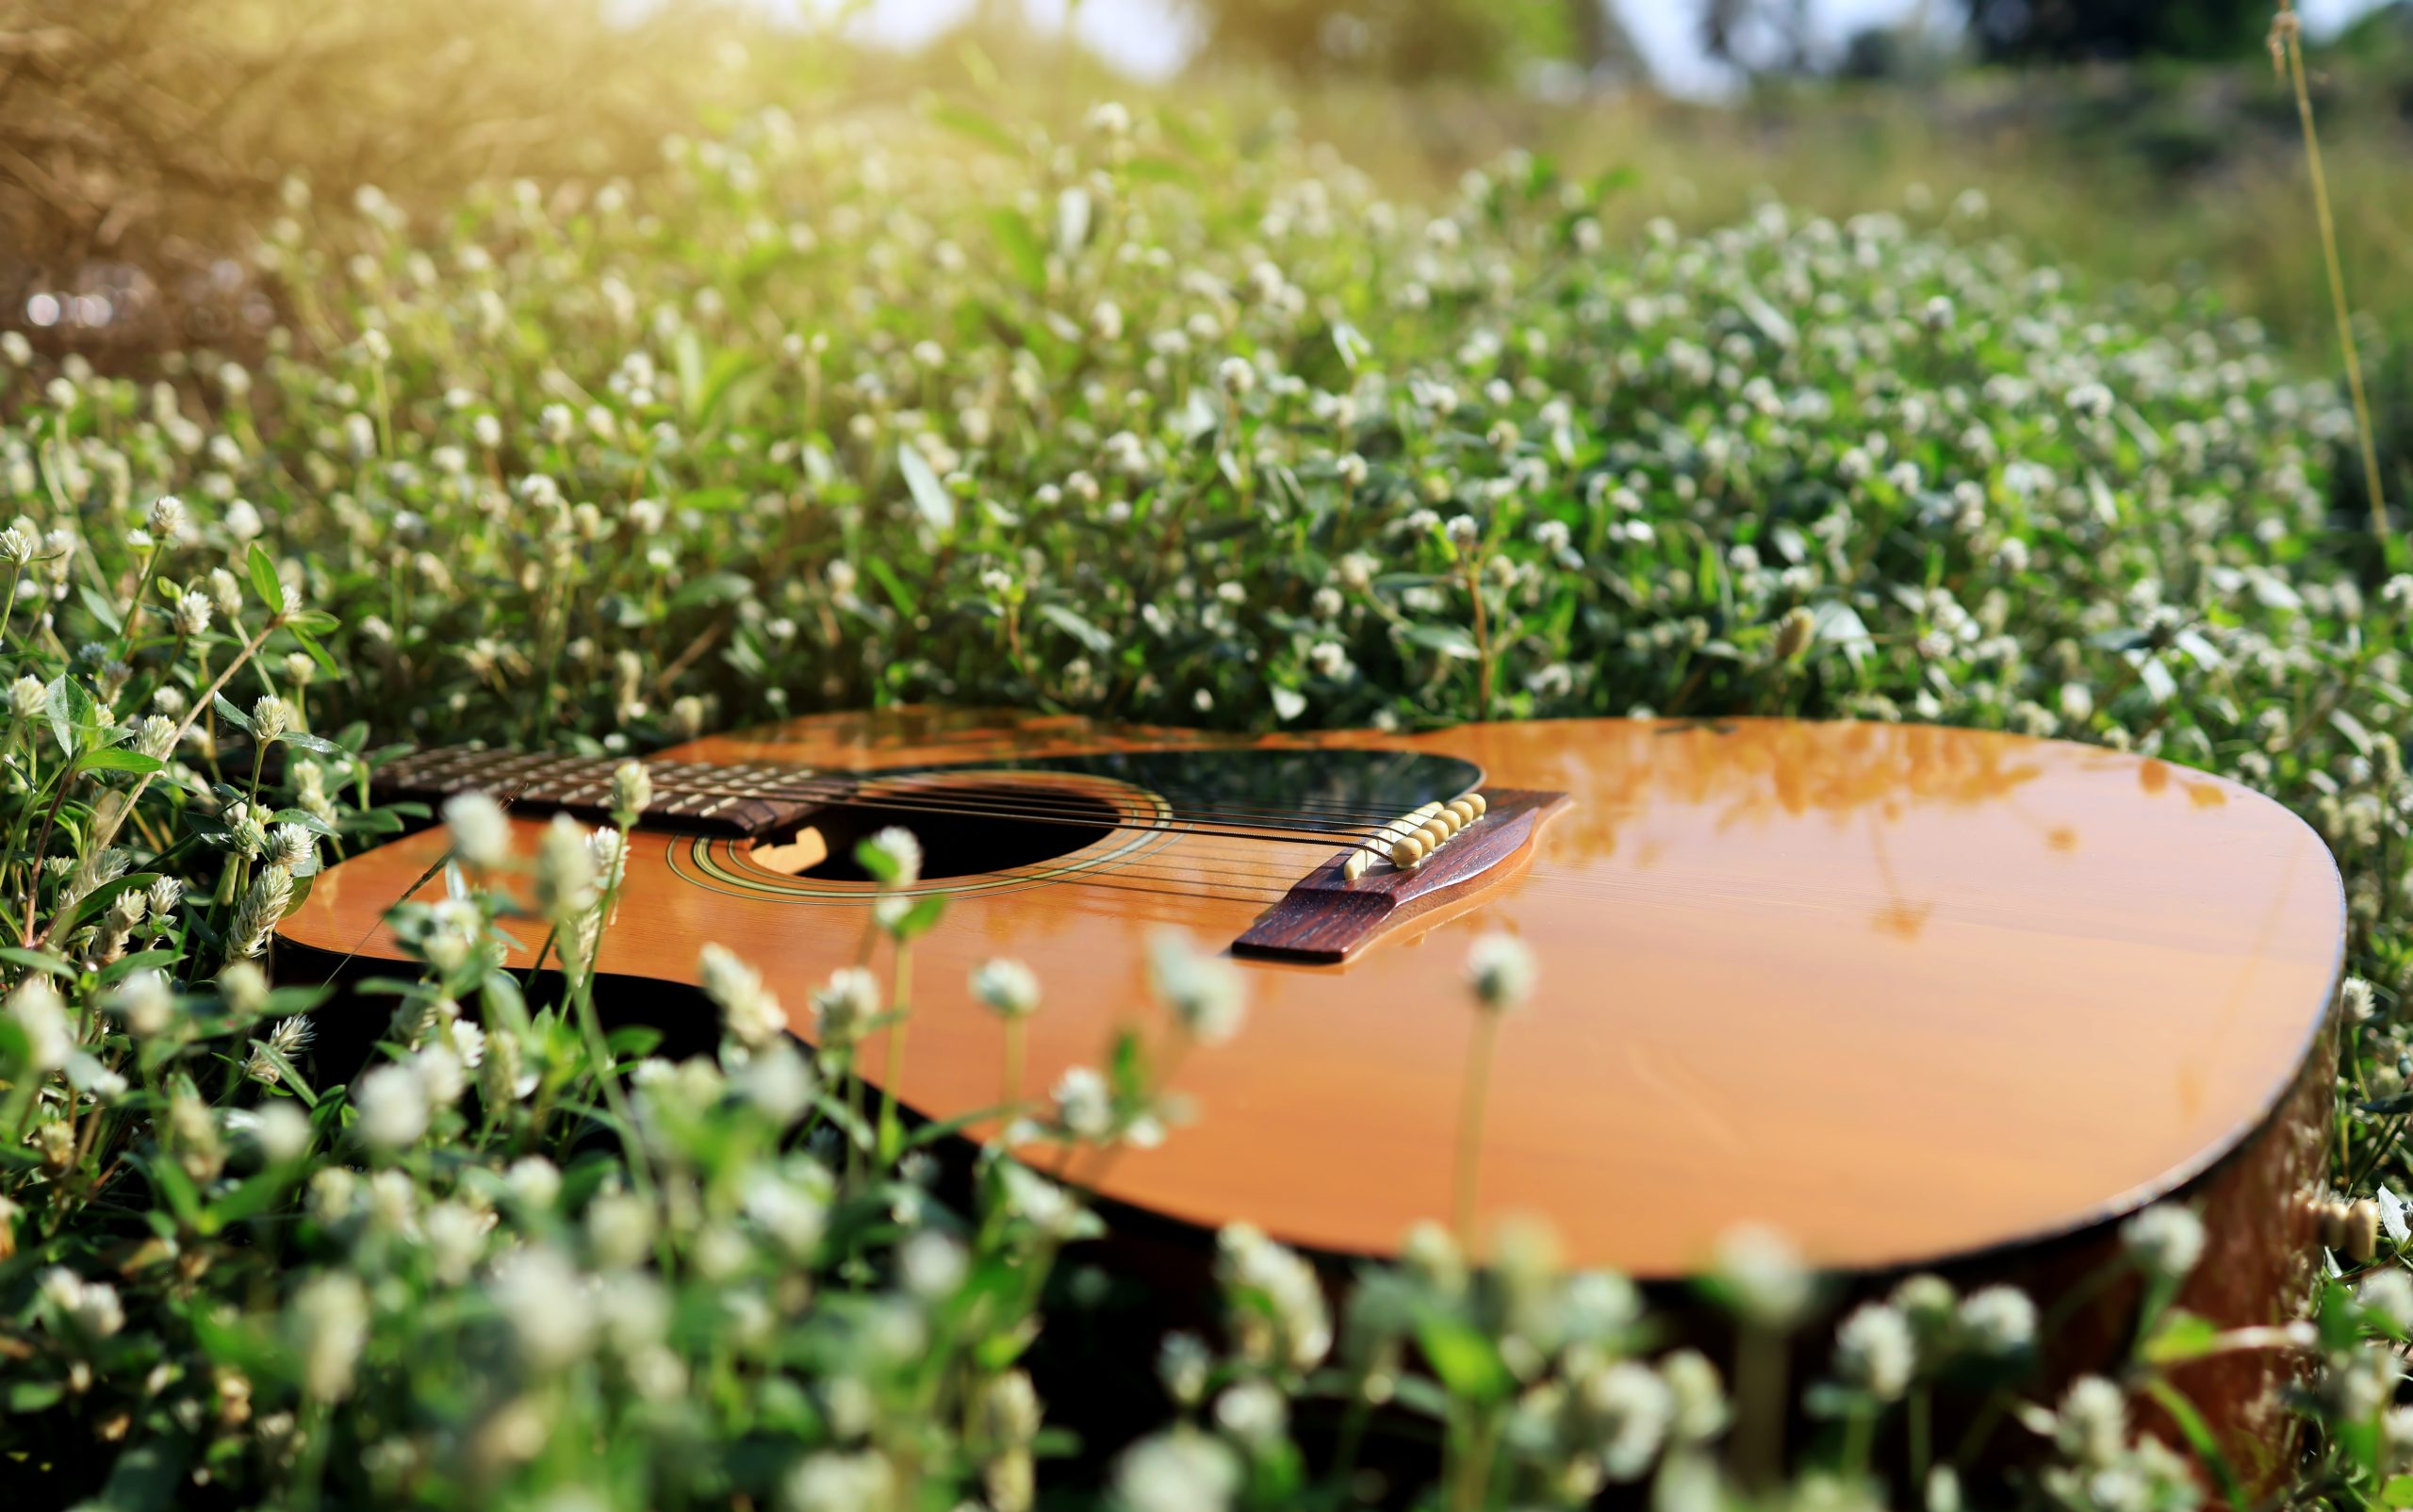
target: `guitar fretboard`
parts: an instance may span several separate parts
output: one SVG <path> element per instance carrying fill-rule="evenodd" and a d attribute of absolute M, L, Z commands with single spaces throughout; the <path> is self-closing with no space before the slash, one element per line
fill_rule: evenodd
<path fill-rule="evenodd" d="M 386 797 L 437 804 L 452 795 L 479 790 L 505 802 L 515 814 L 566 812 L 595 819 L 609 814 L 613 797 L 613 775 L 626 758 L 566 756 L 447 746 L 416 752 L 379 770 L 374 784 Z M 639 821 L 648 827 L 754 837 L 796 823 L 809 810 L 842 794 L 845 785 L 800 766 L 782 764 L 707 764 L 654 760 L 642 763 L 651 779 L 652 796 Z"/>

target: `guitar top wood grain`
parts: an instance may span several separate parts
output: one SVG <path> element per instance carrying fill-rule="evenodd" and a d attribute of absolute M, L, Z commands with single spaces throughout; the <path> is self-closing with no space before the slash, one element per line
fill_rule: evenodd
<path fill-rule="evenodd" d="M 1522 937 L 1540 962 L 1535 999 L 1502 1029 L 1484 1159 L 1486 1212 L 1546 1215 L 1573 1260 L 1655 1277 L 1691 1273 L 1738 1219 L 1776 1224 L 1827 1266 L 1917 1264 L 2071 1230 L 2132 1207 L 2202 1172 L 2256 1131 L 2307 1060 L 2333 998 L 2343 937 L 2343 891 L 2321 839 L 2288 812 L 2232 782 L 2144 758 L 2005 734 L 1865 724 L 1576 721 L 1470 726 L 1410 736 L 1366 731 L 1267 742 L 1283 749 L 1395 749 L 1459 757 L 1483 768 L 1483 787 L 1567 794 L 1522 860 L 1328 966 L 1249 960 L 1251 1020 L 1235 1044 L 1186 1057 L 1178 1082 L 1201 1114 L 1158 1149 L 1124 1155 L 1101 1178 L 1105 1194 L 1203 1225 L 1247 1218 L 1283 1239 L 1338 1252 L 1390 1252 L 1411 1223 L 1448 1211 L 1453 1114 L 1474 1013 L 1460 978 L 1469 942 L 1490 929 Z M 1055 862 L 924 883 L 954 895 L 943 924 L 915 949 L 915 1022 L 899 1093 L 940 1118 L 995 1103 L 1003 1030 L 966 989 L 970 969 L 993 955 L 1027 960 L 1047 994 L 1028 1029 L 1031 1091 L 1100 1056 L 1118 1022 L 1163 1023 L 1148 1003 L 1148 939 L 1168 925 L 1221 949 L 1337 850 L 1148 829 L 1108 783 L 1091 782 L 1124 822 Z M 750 865 L 747 841 L 642 833 L 629 860 L 628 902 L 601 945 L 605 972 L 693 982 L 701 944 L 722 942 L 761 966 L 807 1034 L 809 989 L 854 955 L 872 888 Z M 829 771 L 1028 758 L 1051 752 L 1231 746 L 1218 737 L 967 713 L 907 711 L 805 719 L 665 753 L 700 763 L 796 763 Z M 445 848 L 430 830 L 329 870 L 284 932 L 316 947 L 395 953 L 378 918 Z"/>

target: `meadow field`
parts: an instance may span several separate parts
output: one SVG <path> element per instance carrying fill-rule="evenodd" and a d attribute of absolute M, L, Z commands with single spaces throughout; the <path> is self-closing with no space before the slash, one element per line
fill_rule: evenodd
<path fill-rule="evenodd" d="M 2220 97 L 2254 139 L 2176 170 L 2142 151 L 2091 167 L 2048 119 L 1995 99 L 1542 107 L 1443 92 L 1279 99 L 1245 79 L 1141 91 L 1081 64 L 1049 99 L 1017 92 L 976 49 L 918 67 L 706 47 L 671 30 L 495 85 L 551 129 L 380 148 L 392 103 L 365 84 L 340 154 L 244 138 L 208 176 L 126 167 L 90 200 L 141 207 L 116 234 L 53 205 L 51 250 L 1 270 L 0 715 L 0 1476 L 28 1505 L 935 1508 L 1582 1505 L 1620 1486 L 1661 1505 L 2187 1507 L 2242 1473 L 2188 1423 L 2174 1371 L 2225 1349 L 2299 1353 L 2302 1449 L 2269 1505 L 2401 1506 L 2413 1493 L 2413 1409 L 2395 1405 L 2413 1299 L 2405 1263 L 2413 781 L 2404 769 L 2413 569 L 2402 526 L 2413 236 L 2401 122 L 2349 97 L 2325 145 L 2394 487 L 2374 519 L 2286 96 Z M 2205 1237 L 2183 1208 L 2140 1217 L 2125 1259 L 2149 1299 L 2126 1368 L 2038 1398 L 2054 1320 L 2023 1296 L 1918 1278 L 1838 1318 L 1777 1235 L 1738 1234 L 1718 1259 L 1714 1303 L 1818 1363 L 1787 1389 L 1811 1427 L 1789 1479 L 1737 1476 L 1738 1403 L 1707 1357 L 1660 1351 L 1650 1310 L 1620 1277 L 1562 1269 L 1543 1229 L 1422 1230 L 1333 1305 L 1305 1259 L 1241 1224 L 1219 1238 L 1220 1328 L 1123 1342 L 1153 1390 L 1147 1432 L 1107 1443 L 1033 1384 L 1086 1304 L 1079 1247 L 1100 1225 L 1052 1154 L 1183 1135 L 1156 1067 L 1247 1028 L 1218 962 L 1169 948 L 1152 1017 L 1026 1105 L 960 1186 L 933 1182 L 935 1137 L 867 1111 L 850 1046 L 900 1015 L 918 911 L 883 913 L 898 969 L 793 985 L 707 949 L 719 1049 L 676 1062 L 596 1016 L 592 962 L 641 780 L 626 778 L 614 823 L 509 854 L 490 805 L 450 809 L 459 885 L 399 917 L 422 969 L 380 985 L 393 1018 L 368 1066 L 316 1064 L 313 985 L 281 978 L 270 935 L 321 867 L 419 819 L 372 801 L 368 774 L 405 747 L 469 738 L 613 757 L 794 713 L 912 702 L 1010 705 L 1173 725 L 1274 731 L 1569 715 L 1790 715 L 1950 724 L 2085 741 L 2228 775 L 2300 814 L 2338 857 L 2351 914 L 2335 1123 L 2336 1194 L 2379 1205 L 2374 1257 L 2331 1259 L 2314 1326 L 2277 1341 L 2220 1334 L 2167 1306 Z M 1536 961 L 1492 946 L 1447 994 L 1469 1014 L 1510 1014 Z M 569 990 L 537 999 L 497 963 L 504 935 L 551 940 Z M 1046 1012 L 1047 984 L 1001 958 L 975 987 L 1006 1018 Z M 641 41 L 693 70 L 576 77 Z M 1927 1442 L 1942 1402 L 1975 1404 L 1991 1433 Z M 789 1040 L 779 1000 L 812 997 L 822 1048 Z M 1999 1476 L 1989 1435 L 2029 1444 L 2027 1470 Z M 894 882 L 916 858 L 890 840 L 865 864 Z"/>

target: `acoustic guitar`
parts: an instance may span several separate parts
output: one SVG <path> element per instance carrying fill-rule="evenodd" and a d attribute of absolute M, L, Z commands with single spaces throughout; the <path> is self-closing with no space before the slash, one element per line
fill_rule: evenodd
<path fill-rule="evenodd" d="M 655 799 L 632 845 L 622 911 L 599 948 L 606 976 L 694 984 L 702 943 L 729 945 L 780 984 L 807 1039 L 806 989 L 854 957 L 877 887 L 851 861 L 855 839 L 892 823 L 912 830 L 927 853 L 919 892 L 949 895 L 944 921 L 916 946 L 915 1027 L 898 1097 L 939 1120 L 994 1106 L 1004 1029 L 967 990 L 970 970 L 999 954 L 1027 961 L 1046 995 L 1028 1029 L 1028 1085 L 1096 1058 L 1115 1025 L 1145 1011 L 1150 934 L 1168 924 L 1233 957 L 1251 978 L 1249 1023 L 1235 1043 L 1184 1059 L 1176 1081 L 1204 1115 L 1160 1146 L 1112 1161 L 1097 1194 L 1204 1230 L 1240 1218 L 1321 1255 L 1389 1255 L 1414 1222 L 1449 1213 L 1456 1106 L 1474 1015 L 1460 978 L 1470 940 L 1490 929 L 1519 936 L 1539 962 L 1534 996 L 1500 1036 L 1481 1163 L 1484 1213 L 1545 1217 L 1572 1262 L 1666 1280 L 1695 1273 L 1740 1221 L 1779 1227 L 1819 1267 L 1878 1278 L 1917 1267 L 2051 1286 L 2100 1257 L 2122 1218 L 2162 1197 L 2197 1203 L 2212 1241 L 2183 1304 L 2223 1323 L 2279 1322 L 2302 1297 L 2317 1237 L 2344 895 L 2323 843 L 2287 810 L 2224 779 L 2105 749 L 1990 732 L 1864 723 L 1576 720 L 1247 739 L 1050 717 L 914 709 L 806 718 L 682 746 L 650 762 Z M 281 932 L 313 953 L 400 959 L 381 919 L 445 854 L 435 827 L 331 867 Z M 510 792 L 523 847 L 550 810 L 602 811 L 615 762 L 438 749 L 387 769 L 388 792 L 429 800 L 473 785 Z M 2239 1432 L 2267 1395 L 2267 1365 L 2207 1365 L 2214 1414 Z"/>

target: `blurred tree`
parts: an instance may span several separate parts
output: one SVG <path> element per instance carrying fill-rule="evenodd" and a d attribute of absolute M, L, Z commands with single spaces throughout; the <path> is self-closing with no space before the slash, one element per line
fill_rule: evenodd
<path fill-rule="evenodd" d="M 1186 0 L 1205 23 L 1205 61 L 1262 63 L 1309 76 L 1355 74 L 1410 83 L 1438 78 L 1498 79 L 1534 62 L 1573 62 L 1587 71 L 1633 70 L 1640 55 L 1606 0 Z"/>
<path fill-rule="evenodd" d="M 1700 44 L 1708 57 L 1753 75 L 1768 74 L 1805 74 L 1812 70 L 1814 31 L 1808 0 L 1704 0 L 1698 30 Z"/>
<path fill-rule="evenodd" d="M 2200 59 L 2251 55 L 2263 42 L 2274 9 L 2272 0 L 1966 0 L 1971 32 L 1981 55 L 1993 60 L 2020 63 L 2166 58 Z"/>

